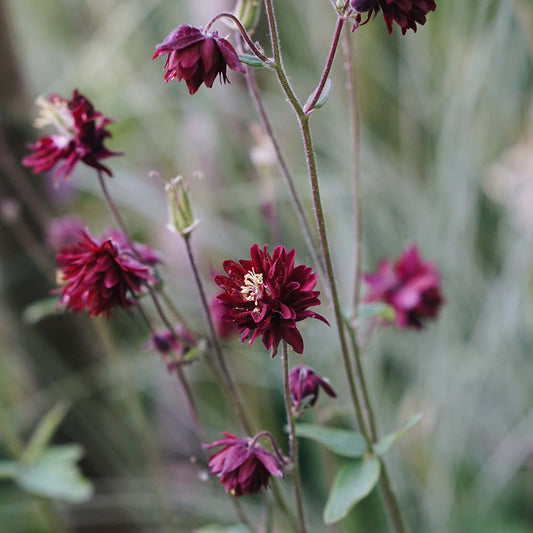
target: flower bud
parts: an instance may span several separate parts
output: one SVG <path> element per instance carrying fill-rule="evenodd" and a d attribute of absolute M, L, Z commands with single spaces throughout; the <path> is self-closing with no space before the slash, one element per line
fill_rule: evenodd
<path fill-rule="evenodd" d="M 234 12 L 236 17 L 238 18 L 244 27 L 249 33 L 253 33 L 259 19 L 260 11 L 260 5 L 258 0 L 238 0 L 237 5 Z"/>
<path fill-rule="evenodd" d="M 189 235 L 199 221 L 194 219 L 188 195 L 188 191 L 182 177 L 179 176 L 165 186 L 167 197 L 169 216 L 169 221 L 167 225 L 168 229 L 185 237 Z"/>

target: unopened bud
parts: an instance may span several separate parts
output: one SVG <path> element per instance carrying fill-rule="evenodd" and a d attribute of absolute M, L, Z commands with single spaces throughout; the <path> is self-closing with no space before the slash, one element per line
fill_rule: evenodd
<path fill-rule="evenodd" d="M 259 0 L 238 0 L 237 5 L 234 12 L 236 17 L 238 18 L 244 27 L 249 33 L 253 33 L 258 22 L 260 13 L 260 5 Z"/>
<path fill-rule="evenodd" d="M 182 177 L 178 176 L 165 186 L 167 197 L 169 216 L 169 220 L 167 228 L 176 233 L 186 236 L 190 234 L 194 228 L 198 224 L 198 220 L 194 219 L 188 195 L 188 191 Z"/>

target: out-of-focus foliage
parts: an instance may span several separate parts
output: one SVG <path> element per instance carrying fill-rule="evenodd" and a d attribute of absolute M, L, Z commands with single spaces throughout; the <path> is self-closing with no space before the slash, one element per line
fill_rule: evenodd
<path fill-rule="evenodd" d="M 387 459 L 412 532 L 525 533 L 532 530 L 533 377 L 532 220 L 527 214 L 533 204 L 533 7 L 528 0 L 437 0 L 437 9 L 415 35 L 388 34 L 380 17 L 352 34 L 357 64 L 357 88 L 361 119 L 363 259 L 366 270 L 374 269 L 380 256 L 395 257 L 406 244 L 416 241 L 426 257 L 436 260 L 443 277 L 444 306 L 440 318 L 421 332 L 403 332 L 391 327 L 376 330 L 363 356 L 383 436 L 393 431 L 412 414 L 422 412 L 425 419 L 395 444 Z M 231 84 L 189 95 L 184 84 L 162 82 L 163 61 L 150 61 L 156 44 L 178 24 L 202 25 L 232 2 L 193 2 L 162 0 L 11 0 L 6 3 L 20 68 L 30 99 L 54 92 L 68 96 L 76 86 L 114 121 L 109 147 L 126 153 L 111 163 L 116 177 L 108 184 L 135 236 L 161 248 L 167 261 L 161 269 L 178 306 L 196 329 L 203 331 L 203 319 L 181 241 L 168 230 L 163 186 L 148 174 L 153 170 L 168 178 L 200 171 L 204 178 L 193 183 L 189 193 L 199 224 L 192 237 L 206 281 L 226 258 L 245 257 L 252 242 L 276 244 L 260 208 L 274 198 L 278 213 L 280 241 L 288 248 L 297 248 L 297 262 L 311 262 L 281 179 L 273 171 L 269 181 L 263 180 L 250 160 L 255 113 L 241 76 L 231 72 Z M 26 353 L 14 335 L 20 317 L 7 311 L 1 328 L 0 397 L 20 433 L 26 434 L 47 407 L 60 398 L 85 404 L 77 423 L 66 424 L 66 437 L 76 442 L 82 427 L 102 456 L 88 455 L 84 466 L 89 475 L 101 465 L 114 465 L 108 476 L 96 479 L 94 500 L 64 513 L 75 526 L 93 531 L 127 522 L 147 531 L 156 524 L 161 504 L 181 532 L 215 523 L 232 524 L 236 519 L 218 487 L 202 481 L 205 472 L 187 459 L 202 452 L 176 383 L 156 355 L 142 350 L 148 336 L 137 319 L 121 314 L 108 325 L 97 319 L 93 324 L 106 349 L 99 359 L 43 388 L 39 378 L 64 364 L 45 346 L 37 356 Z M 349 310 L 353 271 L 353 216 L 350 170 L 350 138 L 341 54 L 333 67 L 330 100 L 311 117 L 328 226 L 344 307 Z M 285 63 L 299 97 L 304 101 L 315 87 L 329 48 L 335 17 L 328 0 L 309 2 L 276 2 Z M 261 426 L 274 432 L 284 443 L 280 363 L 257 345 L 252 349 L 233 340 L 230 360 Z M 255 69 L 274 127 L 310 214 L 311 204 L 299 131 L 271 71 Z M 327 401 L 313 415 L 320 421 L 344 418 L 334 409 L 348 404 L 335 333 L 319 323 L 305 327 L 305 362 L 329 377 L 341 400 Z M 96 233 L 113 222 L 100 201 L 97 181 L 89 170 L 77 169 L 68 195 L 51 192 L 59 212 L 80 211 Z M 318 454 L 315 444 L 302 440 L 302 473 L 313 532 L 325 531 L 320 517 L 333 476 L 320 472 L 336 464 L 336 457 Z M 189 372 L 212 439 L 222 430 L 239 431 L 201 365 L 193 365 Z M 31 501 L 3 483 L 0 487 L 0 522 L 14 532 L 38 531 Z M 387 531 L 377 495 L 359 504 L 339 530 Z M 264 17 L 254 37 L 268 49 Z M 28 128 L 36 112 L 29 106 L 23 124 Z M 113 407 L 106 413 L 97 408 L 102 397 Z M 259 499 L 244 506 L 259 515 Z M 324 290 L 322 312 L 332 318 Z M 220 23 L 220 34 L 231 32 Z"/>

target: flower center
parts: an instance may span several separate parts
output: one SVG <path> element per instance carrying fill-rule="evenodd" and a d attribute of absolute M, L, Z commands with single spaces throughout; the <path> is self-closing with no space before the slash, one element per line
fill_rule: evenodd
<path fill-rule="evenodd" d="M 74 128 L 75 124 L 72 114 L 68 106 L 68 102 L 61 98 L 56 96 L 48 100 L 41 96 L 36 99 L 36 104 L 40 107 L 39 116 L 34 122 L 35 127 L 42 128 L 48 125 L 52 125 L 57 129 L 59 133 L 70 138 L 76 137 Z"/>
<path fill-rule="evenodd" d="M 263 275 L 260 273 L 255 273 L 253 268 L 250 273 L 249 271 L 244 277 L 244 284 L 241 288 L 241 293 L 243 297 L 246 301 L 254 301 L 257 306 L 259 300 L 263 296 L 264 288 L 263 279 Z"/>

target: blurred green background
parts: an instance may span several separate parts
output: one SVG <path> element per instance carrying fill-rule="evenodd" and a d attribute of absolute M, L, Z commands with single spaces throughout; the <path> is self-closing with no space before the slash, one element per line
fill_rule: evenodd
<path fill-rule="evenodd" d="M 207 482 L 200 444 L 176 382 L 157 355 L 143 349 L 149 335 L 138 317 L 117 312 L 109 322 L 78 316 L 51 317 L 31 326 L 21 320 L 23 309 L 53 288 L 53 256 L 42 242 L 44 230 L 31 206 L 24 206 L 18 223 L 6 217 L 6 198 L 24 202 L 14 183 L 27 182 L 56 214 L 81 213 L 95 234 L 112 224 L 92 171 L 79 167 L 67 185 L 55 191 L 43 176 L 32 176 L 17 163 L 38 133 L 32 129 L 35 97 L 56 92 L 68 98 L 75 86 L 113 120 L 110 149 L 125 151 L 125 157 L 108 160 L 116 176 L 108 183 L 134 236 L 161 250 L 166 261 L 162 270 L 175 303 L 200 332 L 205 328 L 182 242 L 166 229 L 165 199 L 160 182 L 148 175 L 153 169 L 168 178 L 203 173 L 191 188 L 195 212 L 201 222 L 192 239 L 210 294 L 217 293 L 209 275 L 227 258 L 246 257 L 253 242 L 297 248 L 297 262 L 311 262 L 278 171 L 259 172 L 249 155 L 256 142 L 256 115 L 241 75 L 230 73 L 231 84 L 189 95 L 184 84 L 162 82 L 163 60 L 150 61 L 155 45 L 180 23 L 202 26 L 219 11 L 233 8 L 233 2 L 166 0 L 7 0 L 0 3 L 3 16 L 0 118 L 2 224 L 0 238 L 1 253 L 0 394 L 2 410 L 13 431 L 25 440 L 40 418 L 59 399 L 69 400 L 72 407 L 55 440 L 82 443 L 87 453 L 81 467 L 95 484 L 95 497 L 80 506 L 56 504 L 70 531 L 163 531 L 161 508 L 167 508 L 176 531 L 190 532 L 210 524 L 235 524 L 234 515 L 218 484 Z M 405 245 L 414 241 L 440 268 L 446 303 L 438 320 L 419 333 L 383 328 L 374 334 L 363 357 L 382 432 L 391 431 L 414 412 L 423 412 L 426 418 L 394 448 L 387 460 L 408 522 L 413 532 L 516 533 L 533 531 L 533 361 L 532 357 L 533 161 L 533 6 L 529 0 L 437 0 L 437 10 L 416 34 L 388 36 L 381 16 L 353 33 L 361 123 L 363 258 L 365 270 L 374 270 L 380 257 L 396 257 Z M 313 116 L 312 126 L 335 266 L 347 311 L 353 284 L 353 224 L 350 141 L 344 73 L 340 54 L 333 68 L 333 90 L 328 104 Z M 302 100 L 314 89 L 327 54 L 336 18 L 328 0 L 309 2 L 276 2 L 285 63 L 295 89 Z M 285 443 L 280 359 L 272 360 L 259 343 L 251 349 L 235 340 L 228 345 L 229 358 L 258 422 Z M 319 322 L 305 325 L 305 362 L 330 379 L 339 393 L 337 402 L 324 397 L 306 419 L 343 421 L 348 402 L 335 333 Z M 256 74 L 283 151 L 311 217 L 310 195 L 298 128 L 271 71 Z M 302 442 L 303 476 L 312 532 L 326 531 L 320 516 L 337 460 Z M 7 533 L 49 531 L 36 501 L 4 481 L 0 485 L 0 530 Z M 212 441 L 224 430 L 239 432 L 231 412 L 212 385 L 209 375 L 200 363 L 187 369 Z M 336 531 L 387 531 L 378 494 L 371 494 Z M 279 237 L 274 236 L 260 208 L 270 202 L 277 207 Z M 242 499 L 246 509 L 260 520 L 260 498 Z M 254 37 L 269 50 L 264 17 Z M 5 439 L 0 439 L 0 458 L 9 457 Z M 274 523 L 275 531 L 286 531 L 282 519 Z M 324 304 L 321 311 L 331 320 L 334 313 Z M 220 23 L 220 34 L 231 32 Z"/>

